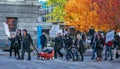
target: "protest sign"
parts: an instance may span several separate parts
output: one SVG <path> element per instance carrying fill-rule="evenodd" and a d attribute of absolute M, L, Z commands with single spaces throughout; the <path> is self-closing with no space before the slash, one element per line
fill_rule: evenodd
<path fill-rule="evenodd" d="M 8 25 L 5 23 L 3 23 L 5 32 L 5 36 L 6 34 L 9 38 L 10 36 L 10 34 Z"/>
<path fill-rule="evenodd" d="M 114 39 L 114 31 L 112 31 L 106 34 L 106 44 L 109 40 L 110 41 Z"/>
<path fill-rule="evenodd" d="M 52 37 L 56 37 L 59 30 L 59 25 L 53 25 L 50 31 L 49 30 L 50 35 L 48 36 Z"/>

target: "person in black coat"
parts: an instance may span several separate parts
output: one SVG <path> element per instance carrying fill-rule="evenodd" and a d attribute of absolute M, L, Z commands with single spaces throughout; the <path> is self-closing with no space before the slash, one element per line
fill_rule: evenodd
<path fill-rule="evenodd" d="M 20 55 L 19 51 L 21 48 L 21 42 L 22 38 L 21 31 L 19 28 L 16 33 L 15 42 L 15 48 L 17 56 L 18 56 L 17 59 L 20 59 Z"/>
<path fill-rule="evenodd" d="M 15 57 L 16 57 L 16 53 L 15 46 L 15 35 L 13 34 L 10 36 L 12 37 L 7 39 L 11 41 L 10 52 L 10 57 L 12 57 L 12 50 L 14 50 Z"/>
<path fill-rule="evenodd" d="M 102 38 L 102 37 L 99 33 L 97 36 L 96 47 L 97 55 L 97 59 L 95 60 L 100 61 L 102 60 L 102 52 L 104 47 L 105 41 L 104 43 L 104 38 Z"/>
<path fill-rule="evenodd" d="M 66 58 L 69 62 L 69 59 L 73 57 L 73 54 L 71 50 L 72 48 L 73 43 L 73 39 L 68 35 L 65 35 L 64 44 L 65 42 L 66 52 Z M 74 60 L 74 59 L 73 58 L 73 60 Z"/>
<path fill-rule="evenodd" d="M 23 29 L 23 39 L 22 37 L 23 42 L 22 53 L 21 60 L 24 60 L 24 55 L 26 51 L 28 54 L 28 60 L 31 60 L 30 47 L 31 43 L 33 46 L 33 42 L 31 37 L 30 34 L 28 34 L 26 29 Z"/>
<path fill-rule="evenodd" d="M 90 46 L 92 47 L 92 58 L 90 59 L 94 60 L 97 52 L 96 49 L 97 38 L 98 39 L 97 37 L 98 33 L 94 33 L 94 35 L 91 40 Z"/>
<path fill-rule="evenodd" d="M 91 39 L 94 35 L 95 31 L 92 25 L 91 28 L 89 30 L 89 35 Z"/>
<path fill-rule="evenodd" d="M 84 51 L 84 47 L 82 38 L 80 34 L 77 34 L 77 38 L 75 40 L 75 46 L 79 53 L 80 53 L 81 57 L 81 61 L 85 60 L 84 59 L 83 55 Z M 79 57 L 77 53 L 77 60 L 79 60 Z"/>
<path fill-rule="evenodd" d="M 59 54 L 61 58 L 62 56 L 63 58 L 63 54 L 61 52 L 62 46 L 61 45 L 61 41 L 59 37 L 60 37 L 58 33 L 57 38 L 56 36 L 54 40 L 55 44 L 54 46 L 55 56 L 54 54 L 55 60 L 57 58 L 57 54 Z"/>
<path fill-rule="evenodd" d="M 43 33 L 39 38 L 40 38 L 40 42 L 42 46 L 42 49 L 44 49 L 47 42 L 47 39 L 44 32 Z"/>

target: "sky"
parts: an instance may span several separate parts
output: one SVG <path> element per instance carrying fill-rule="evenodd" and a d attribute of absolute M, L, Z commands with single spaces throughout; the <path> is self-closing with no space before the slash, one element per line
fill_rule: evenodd
<path fill-rule="evenodd" d="M 48 1 L 46 0 L 39 0 L 39 2 L 42 1 Z"/>

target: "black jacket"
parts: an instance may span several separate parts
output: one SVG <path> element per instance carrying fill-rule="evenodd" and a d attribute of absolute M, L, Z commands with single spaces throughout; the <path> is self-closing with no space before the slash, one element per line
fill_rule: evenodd
<path fill-rule="evenodd" d="M 29 48 L 30 48 L 30 44 L 33 44 L 32 38 L 31 38 L 30 34 L 26 34 L 25 38 L 23 35 L 23 48 L 26 48 L 24 49 Z"/>
<path fill-rule="evenodd" d="M 22 36 L 20 35 L 16 35 L 15 40 L 15 44 L 20 50 L 21 46 Z"/>
<path fill-rule="evenodd" d="M 7 39 L 11 41 L 11 46 L 14 46 L 15 44 L 15 38 L 9 38 Z"/>
<path fill-rule="evenodd" d="M 66 48 L 67 49 L 71 49 L 72 48 L 73 40 L 72 38 L 68 36 L 68 37 L 65 38 L 64 41 Z"/>
<path fill-rule="evenodd" d="M 102 38 L 98 39 L 97 38 L 96 45 L 96 49 L 103 49 L 104 45 L 104 39 Z"/>
<path fill-rule="evenodd" d="M 84 48 L 83 40 L 81 39 L 80 40 L 77 39 L 75 40 L 75 48 L 84 53 L 85 49 Z M 79 44 L 79 47 L 78 47 L 78 44 Z M 79 43 L 78 42 L 79 42 Z"/>
<path fill-rule="evenodd" d="M 40 41 L 41 45 L 45 45 L 47 41 L 47 39 L 45 35 L 41 35 L 39 38 L 41 39 L 41 43 Z"/>
<path fill-rule="evenodd" d="M 94 29 L 90 29 L 89 31 L 89 35 L 94 35 L 95 31 Z"/>
<path fill-rule="evenodd" d="M 56 37 L 54 40 L 55 43 L 54 48 L 55 50 L 59 50 L 63 47 L 60 45 L 60 39 Z"/>

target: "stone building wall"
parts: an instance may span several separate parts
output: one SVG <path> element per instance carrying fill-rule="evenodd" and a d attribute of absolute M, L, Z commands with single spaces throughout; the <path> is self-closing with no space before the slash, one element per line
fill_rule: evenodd
<path fill-rule="evenodd" d="M 6 45 L 4 46 L 9 46 L 10 44 L 10 42 L 8 41 L 6 36 L 2 34 L 5 34 L 4 31 L 3 27 L 1 27 L 4 21 L 5 22 L 6 22 L 6 18 L 9 17 L 16 17 L 17 19 L 17 29 L 27 29 L 28 31 L 28 33 L 30 33 L 35 43 L 37 38 L 37 37 L 36 33 L 38 24 L 37 21 L 37 17 L 39 16 L 39 12 L 40 4 L 36 3 L 37 2 L 33 3 L 33 2 L 31 3 L 27 2 L 23 3 L 11 2 L 1 2 L 0 0 L 0 47 Z M 10 33 L 16 33 L 14 32 L 16 31 L 12 32 Z"/>

